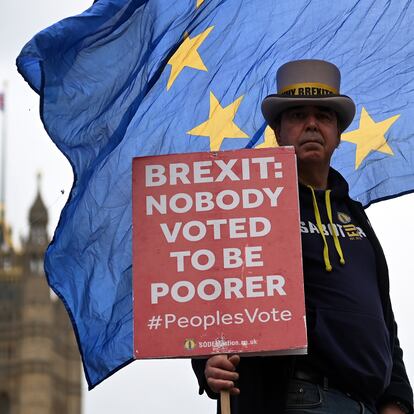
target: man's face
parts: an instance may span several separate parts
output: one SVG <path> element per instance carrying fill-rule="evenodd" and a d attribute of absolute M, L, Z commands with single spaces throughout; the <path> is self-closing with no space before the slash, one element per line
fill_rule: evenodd
<path fill-rule="evenodd" d="M 319 106 L 298 106 L 283 112 L 280 119 L 280 123 L 276 130 L 278 143 L 283 146 L 290 145 L 294 146 L 297 157 L 299 163 L 317 163 L 323 165 L 329 165 L 332 154 L 339 143 L 339 133 L 336 113 L 332 110 L 328 108 Z"/>

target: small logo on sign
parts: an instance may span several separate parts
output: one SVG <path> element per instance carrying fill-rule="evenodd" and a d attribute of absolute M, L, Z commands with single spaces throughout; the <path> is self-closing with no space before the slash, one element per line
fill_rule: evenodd
<path fill-rule="evenodd" d="M 192 350 L 196 348 L 196 342 L 192 339 L 185 339 L 184 344 L 184 348 L 188 350 Z"/>
<path fill-rule="evenodd" d="M 337 215 L 340 222 L 344 224 L 347 224 L 351 222 L 351 217 L 347 214 L 342 212 L 338 212 Z"/>

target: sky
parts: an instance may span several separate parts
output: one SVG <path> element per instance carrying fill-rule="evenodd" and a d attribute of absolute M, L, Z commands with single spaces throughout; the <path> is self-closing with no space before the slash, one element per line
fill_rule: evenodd
<path fill-rule="evenodd" d="M 28 212 L 37 192 L 36 175 L 41 172 L 41 192 L 49 213 L 49 231 L 51 236 L 72 185 L 72 174 L 70 165 L 48 137 L 42 126 L 39 115 L 39 99 L 17 72 L 14 63 L 19 52 L 26 42 L 39 31 L 65 17 L 79 13 L 86 9 L 93 1 L 77 0 L 0 1 L 0 14 L 3 18 L 0 27 L 0 90 L 6 90 L 6 119 L 1 119 L 6 125 L 8 140 L 7 148 L 6 217 L 13 230 L 13 238 L 16 244 L 28 234 Z M 206 414 L 214 412 L 214 403 L 204 396 L 198 396 L 197 385 L 188 360 L 165 360 L 161 361 L 135 361 L 89 392 L 84 384 L 83 414 L 138 413 L 192 413 Z M 391 296 L 397 321 L 399 325 L 399 338 L 405 353 L 405 362 L 410 378 L 414 383 L 414 334 L 412 328 L 412 291 L 414 287 L 414 264 L 411 260 L 414 229 L 413 211 L 414 194 L 375 204 L 367 209 L 367 213 L 384 249 L 390 270 Z"/>

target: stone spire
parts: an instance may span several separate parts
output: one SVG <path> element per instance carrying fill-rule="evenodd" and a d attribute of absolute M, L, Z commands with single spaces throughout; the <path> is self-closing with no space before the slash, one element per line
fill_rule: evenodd
<path fill-rule="evenodd" d="M 41 173 L 38 173 L 37 178 L 37 193 L 36 198 L 33 204 L 30 209 L 29 216 L 29 221 L 30 227 L 46 227 L 48 222 L 48 213 L 45 205 L 42 198 L 40 190 L 41 186 Z"/>
<path fill-rule="evenodd" d="M 47 229 L 48 219 L 48 213 L 45 205 L 42 198 L 40 189 L 41 187 L 41 175 L 42 174 L 38 173 L 37 178 L 37 194 L 35 200 L 30 209 L 29 214 L 29 221 L 30 229 L 28 241 L 28 246 L 44 250 L 47 245 L 48 241 Z"/>

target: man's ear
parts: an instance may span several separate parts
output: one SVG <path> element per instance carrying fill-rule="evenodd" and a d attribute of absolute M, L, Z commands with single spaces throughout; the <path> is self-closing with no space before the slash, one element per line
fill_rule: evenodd
<path fill-rule="evenodd" d="M 273 130 L 275 137 L 277 145 L 280 146 L 279 136 L 278 131 L 279 130 L 275 128 L 274 130 L 273 128 Z"/>
<path fill-rule="evenodd" d="M 336 148 L 338 148 L 341 142 L 341 132 L 338 128 L 337 141 L 337 143 Z"/>
<path fill-rule="evenodd" d="M 274 133 L 277 144 L 280 146 L 279 135 L 280 137 L 280 121 L 276 121 L 271 127 Z"/>

